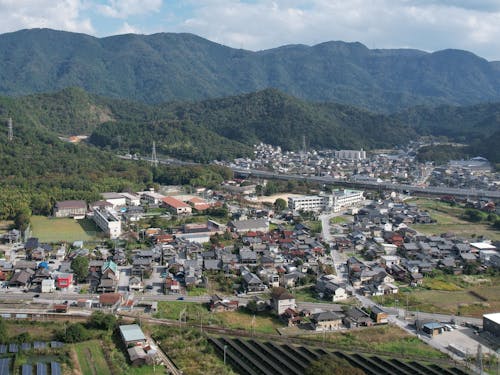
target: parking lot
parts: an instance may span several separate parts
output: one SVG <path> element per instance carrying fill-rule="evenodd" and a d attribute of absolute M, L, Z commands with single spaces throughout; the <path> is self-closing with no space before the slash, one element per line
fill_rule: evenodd
<path fill-rule="evenodd" d="M 460 326 L 452 331 L 446 331 L 441 334 L 434 336 L 431 341 L 435 342 L 445 348 L 447 348 L 451 344 L 467 353 L 469 355 L 476 355 L 478 348 L 478 344 L 482 341 L 480 335 L 474 333 L 475 329 Z M 481 345 L 483 354 L 489 353 L 494 355 L 495 351 L 491 349 L 484 345 Z"/>

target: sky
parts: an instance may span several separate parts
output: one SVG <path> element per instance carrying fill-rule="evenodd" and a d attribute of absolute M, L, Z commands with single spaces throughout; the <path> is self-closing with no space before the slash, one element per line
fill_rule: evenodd
<path fill-rule="evenodd" d="M 161 32 L 189 32 L 231 47 L 252 50 L 268 49 L 288 44 L 304 44 L 311 45 L 333 40 L 352 42 L 358 41 L 370 48 L 415 48 L 431 52 L 448 48 L 465 49 L 489 60 L 500 60 L 500 0 L 275 0 L 37 0 L 0 0 L 0 13 L 3 17 L 0 23 L 0 33 L 40 27 L 84 33 L 100 37 L 127 33 L 150 34 Z"/>

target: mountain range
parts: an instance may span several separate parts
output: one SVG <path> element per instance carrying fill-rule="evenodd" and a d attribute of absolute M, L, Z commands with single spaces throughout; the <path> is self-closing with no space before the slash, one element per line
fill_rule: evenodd
<path fill-rule="evenodd" d="M 372 50 L 359 43 L 327 42 L 313 46 L 291 45 L 255 52 L 227 47 L 191 34 L 162 33 L 151 35 L 128 34 L 102 38 L 96 38 L 88 35 L 45 29 L 31 29 L 0 35 L 0 94 L 18 96 L 44 92 L 55 92 L 68 87 L 77 86 L 93 94 L 154 104 L 170 101 L 195 101 L 253 92 L 269 88 L 275 88 L 287 94 L 307 101 L 344 103 L 379 112 L 394 112 L 418 105 L 467 105 L 500 100 L 500 62 L 490 62 L 469 52 L 457 50 L 445 50 L 432 53 L 411 49 Z"/>
<path fill-rule="evenodd" d="M 273 89 L 218 99 L 212 99 L 196 102 L 174 102 L 152 105 L 120 99 L 112 99 L 90 94 L 79 88 L 69 88 L 53 94 L 35 94 L 16 98 L 0 97 L 0 117 L 12 116 L 16 127 L 21 127 L 27 134 L 31 131 L 42 131 L 56 136 L 88 135 L 90 144 L 115 152 L 137 153 L 149 156 L 154 140 L 159 154 L 201 162 L 247 156 L 252 155 L 252 145 L 261 142 L 279 146 L 286 150 L 300 150 L 304 136 L 308 147 L 317 149 L 332 148 L 363 148 L 367 149 L 392 147 L 403 144 L 422 135 L 445 136 L 452 140 L 470 144 L 478 154 L 491 158 L 494 162 L 500 160 L 495 144 L 500 144 L 498 140 L 500 125 L 500 102 L 461 107 L 447 106 L 431 107 L 419 106 L 393 114 L 379 114 L 344 104 L 307 102 Z"/>

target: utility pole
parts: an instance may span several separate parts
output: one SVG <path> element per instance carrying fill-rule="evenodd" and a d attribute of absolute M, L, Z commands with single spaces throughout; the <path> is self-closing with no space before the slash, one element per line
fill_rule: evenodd
<path fill-rule="evenodd" d="M 10 116 L 7 121 L 8 127 L 8 141 L 12 141 L 13 139 L 13 124 L 12 119 Z"/>

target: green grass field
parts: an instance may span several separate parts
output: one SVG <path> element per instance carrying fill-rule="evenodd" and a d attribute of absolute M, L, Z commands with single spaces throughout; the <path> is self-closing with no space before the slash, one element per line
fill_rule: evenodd
<path fill-rule="evenodd" d="M 482 236 L 495 241 L 500 239 L 500 231 L 493 229 L 492 226 L 486 223 L 474 223 L 461 219 L 460 216 L 464 213 L 465 209 L 457 206 L 451 206 L 450 204 L 430 199 L 419 198 L 408 201 L 408 203 L 415 203 L 419 208 L 427 210 L 436 223 L 430 224 L 419 224 L 411 225 L 412 228 L 424 234 L 433 235 L 437 235 L 450 232 L 460 236 L 472 238 Z"/>
<path fill-rule="evenodd" d="M 40 241 L 45 242 L 53 242 L 64 241 L 71 242 L 79 240 L 88 241 L 94 240 L 102 233 L 98 227 L 96 227 L 93 221 L 87 219 L 77 220 L 69 218 L 50 218 L 42 216 L 32 216 L 31 221 L 32 235 L 39 238 Z"/>
<path fill-rule="evenodd" d="M 243 310 L 231 312 L 211 313 L 206 306 L 196 303 L 177 301 L 159 302 L 156 317 L 160 318 L 178 320 L 181 312 L 185 309 L 186 315 L 186 321 L 191 322 L 202 323 L 203 325 L 210 324 L 236 329 L 253 330 L 256 332 L 269 333 L 275 333 L 276 329 L 285 326 L 275 317 L 270 315 L 256 314 L 254 322 L 252 324 L 253 315 Z"/>
<path fill-rule="evenodd" d="M 105 359 L 101 344 L 98 340 L 92 340 L 74 344 L 75 350 L 77 354 L 78 361 L 83 375 L 102 375 L 111 374 L 111 373 Z"/>

